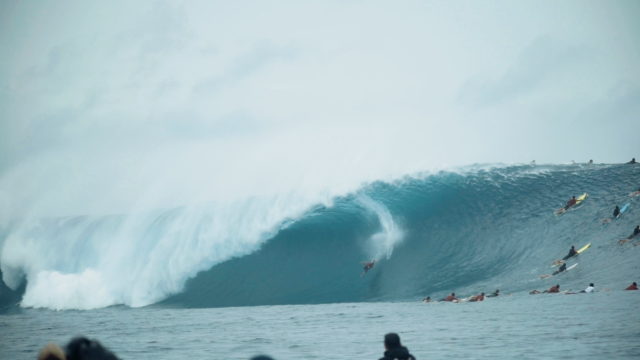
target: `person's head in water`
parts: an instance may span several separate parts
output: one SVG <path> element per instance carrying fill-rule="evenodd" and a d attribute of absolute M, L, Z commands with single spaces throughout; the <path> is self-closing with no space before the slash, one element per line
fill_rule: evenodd
<path fill-rule="evenodd" d="M 574 250 L 575 250 L 575 246 L 571 246 L 571 249 Z"/>
<path fill-rule="evenodd" d="M 454 294 L 452 291 L 451 296 L 455 296 L 455 292 Z"/>
<path fill-rule="evenodd" d="M 619 209 L 619 206 L 615 205 L 617 206 L 614 208 Z"/>
<path fill-rule="evenodd" d="M 558 285 L 557 283 L 556 288 L 559 289 L 560 287 L 559 283 Z"/>
<path fill-rule="evenodd" d="M 400 338 L 398 334 L 394 333 L 389 333 L 385 335 L 384 340 L 384 344 L 386 349 L 389 350 L 397 348 L 401 346 Z"/>
<path fill-rule="evenodd" d="M 633 282 L 633 285 L 636 286 L 637 286 L 636 282 Z"/>
<path fill-rule="evenodd" d="M 572 199 L 575 199 L 575 196 L 572 196 Z"/>
<path fill-rule="evenodd" d="M 485 294 L 486 293 L 482 292 L 481 295 L 484 296 Z"/>
<path fill-rule="evenodd" d="M 499 289 L 496 289 L 495 294 L 499 294 Z"/>
<path fill-rule="evenodd" d="M 589 284 L 590 287 L 594 287 L 594 284 L 592 283 Z"/>

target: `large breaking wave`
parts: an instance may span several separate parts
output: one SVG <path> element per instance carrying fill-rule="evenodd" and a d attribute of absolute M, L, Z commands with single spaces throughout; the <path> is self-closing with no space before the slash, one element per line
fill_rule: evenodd
<path fill-rule="evenodd" d="M 393 182 L 373 182 L 345 195 L 320 194 L 316 196 L 290 194 L 224 203 L 207 203 L 138 214 L 13 220 L 2 227 L 0 262 L 4 284 L 15 290 L 26 283 L 20 306 L 56 309 L 89 309 L 121 304 L 136 307 L 159 303 L 172 306 L 227 306 L 391 300 L 407 300 L 454 290 L 461 293 L 500 287 L 510 293 L 562 280 L 565 284 L 579 286 L 588 281 L 613 287 L 627 283 L 640 272 L 634 254 L 640 247 L 616 245 L 618 239 L 629 234 L 638 221 L 638 197 L 630 198 L 629 193 L 640 186 L 640 166 L 611 165 L 527 166 L 474 167 L 452 172 L 412 175 Z M 578 268 L 553 280 L 539 280 L 539 275 L 549 271 L 548 263 L 564 255 L 572 244 L 579 246 L 591 242 L 593 247 L 580 256 Z M 589 193 L 585 203 L 559 217 L 553 214 L 570 196 Z M 600 220 L 610 216 L 614 206 L 632 202 L 628 212 L 604 228 Z M 375 267 L 361 278 L 361 260 L 379 259 Z M 5 289 L 0 294 L 5 303 L 16 294 Z"/>

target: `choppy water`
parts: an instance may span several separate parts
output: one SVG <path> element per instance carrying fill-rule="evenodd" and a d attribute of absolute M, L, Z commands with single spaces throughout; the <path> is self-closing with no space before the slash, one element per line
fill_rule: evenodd
<path fill-rule="evenodd" d="M 387 332 L 399 332 L 403 343 L 419 360 L 437 358 L 493 359 L 502 358 L 537 359 L 545 358 L 614 359 L 640 359 L 640 291 L 613 291 L 591 294 L 566 295 L 560 294 L 532 295 L 518 293 L 511 297 L 488 299 L 483 303 L 442 304 L 426 304 L 421 302 L 270 306 L 197 309 L 130 308 L 122 307 L 85 311 L 20 310 L 0 316 L 0 359 L 34 359 L 40 347 L 51 340 L 62 345 L 77 333 L 99 340 L 123 359 L 204 359 L 208 358 L 247 359 L 256 354 L 267 354 L 277 359 L 378 359 L 383 353 L 382 337 Z"/>

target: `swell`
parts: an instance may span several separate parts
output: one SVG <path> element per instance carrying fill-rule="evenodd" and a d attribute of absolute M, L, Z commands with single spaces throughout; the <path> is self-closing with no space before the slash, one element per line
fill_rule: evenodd
<path fill-rule="evenodd" d="M 498 287 L 511 293 L 561 280 L 571 287 L 594 281 L 614 287 L 625 283 L 639 272 L 632 260 L 634 248 L 615 245 L 618 238 L 628 235 L 638 219 L 637 200 L 627 195 L 637 189 L 640 170 L 637 166 L 571 166 L 544 166 L 478 167 L 452 172 L 407 177 L 395 182 L 375 182 L 345 196 L 325 198 L 280 197 L 274 200 L 249 199 L 238 205 L 205 204 L 141 215 L 47 219 L 5 227 L 3 234 L 2 268 L 4 281 L 16 289 L 24 275 L 28 279 L 21 306 L 56 308 L 94 308 L 118 304 L 198 307 L 410 300 L 451 291 L 473 293 Z M 539 281 L 539 275 L 549 271 L 549 261 L 562 257 L 572 244 L 579 246 L 591 242 L 593 247 L 580 256 L 579 267 L 561 277 Z M 586 192 L 590 195 L 583 204 L 559 217 L 552 214 L 571 196 Z M 604 228 L 599 221 L 627 201 L 632 203 L 625 215 Z M 361 260 L 380 260 L 363 278 Z M 68 289 L 79 291 L 82 296 L 68 297 Z M 7 298 L 12 292 L 3 291 L 0 297 Z"/>
<path fill-rule="evenodd" d="M 567 166 L 533 167 L 526 166 L 455 173 L 442 173 L 422 178 L 409 178 L 393 184 L 380 182 L 364 188 L 357 194 L 337 200 L 335 207 L 318 209 L 310 216 L 282 231 L 259 251 L 249 256 L 230 260 L 198 275 L 189 281 L 184 292 L 166 299 L 162 304 L 192 307 L 329 303 L 333 302 L 414 300 L 429 295 L 439 296 L 452 291 L 471 294 L 501 288 L 509 293 L 551 286 L 551 282 L 560 281 L 566 286 L 577 288 L 594 281 L 608 287 L 622 286 L 638 275 L 638 266 L 632 261 L 634 248 L 616 246 L 617 239 L 631 232 L 637 219 L 636 199 L 627 195 L 638 186 L 640 168 L 625 166 Z M 359 198 L 363 195 L 386 208 L 403 232 L 403 239 L 389 258 L 383 258 L 362 278 L 360 261 L 370 259 L 368 243 L 385 229 L 381 226 L 380 215 L 363 206 Z M 591 241 L 593 247 L 579 258 L 580 265 L 576 270 L 556 278 L 540 280 L 539 275 L 550 272 L 550 262 L 565 255 L 571 245 L 581 246 Z M 583 205 L 558 217 L 553 214 L 570 196 L 585 193 L 591 194 Z M 615 205 L 621 205 L 632 202 L 629 212 L 608 227 L 601 227 L 601 219 L 609 217 Z"/>

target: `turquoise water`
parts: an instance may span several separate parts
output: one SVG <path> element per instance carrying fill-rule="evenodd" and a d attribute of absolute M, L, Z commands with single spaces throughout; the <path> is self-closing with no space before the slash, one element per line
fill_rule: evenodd
<path fill-rule="evenodd" d="M 50 341 L 64 345 L 73 335 L 82 334 L 99 340 L 123 359 L 163 359 L 208 358 L 247 359 L 256 354 L 268 354 L 277 359 L 377 359 L 383 355 L 382 339 L 386 332 L 398 332 L 403 343 L 418 359 L 437 358 L 495 359 L 502 358 L 537 359 L 545 358 L 614 359 L 638 359 L 640 355 L 640 291 L 616 291 L 591 294 L 566 295 L 562 294 L 531 295 L 520 293 L 479 303 L 446 303 L 428 304 L 417 302 L 238 307 L 199 309 L 128 308 L 120 307 L 86 311 L 17 310 L 10 314 L 0 315 L 0 359 L 34 359 L 40 347 Z"/>

